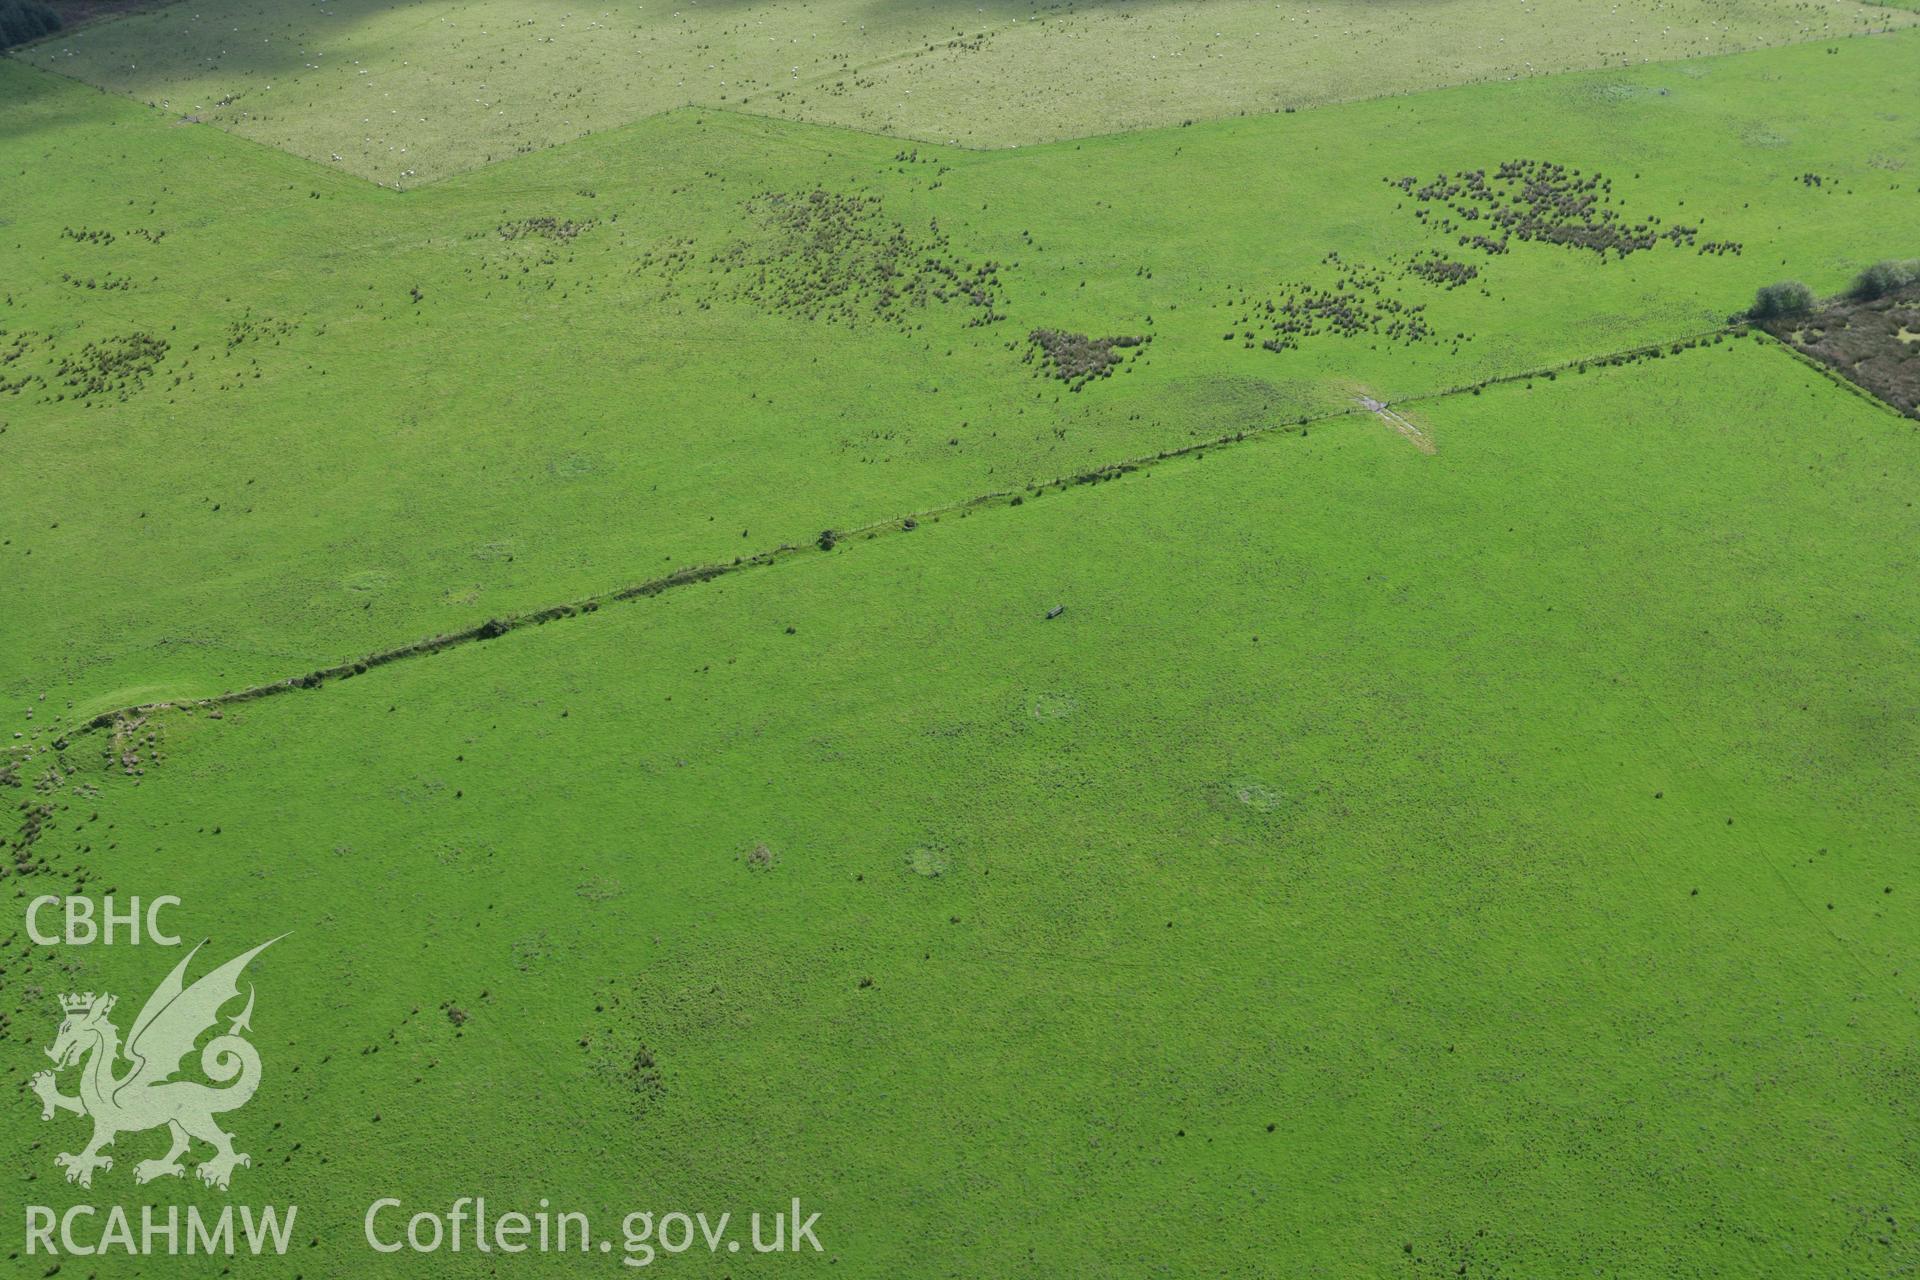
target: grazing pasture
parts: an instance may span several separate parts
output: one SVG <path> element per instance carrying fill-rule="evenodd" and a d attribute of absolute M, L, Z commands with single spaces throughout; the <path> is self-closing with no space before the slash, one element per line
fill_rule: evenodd
<path fill-rule="evenodd" d="M 607 1222 L 632 1209 L 813 1207 L 836 1275 L 1105 1274 L 1883 1276 L 1920 1264 L 1905 1214 L 1914 1188 L 1915 794 L 1917 441 L 1911 426 L 1754 335 L 1651 361 L 1424 401 L 1431 455 L 1368 412 L 938 519 L 250 703 L 154 714 L 25 758 L 15 773 L 41 818 L 34 881 L 182 894 L 229 946 L 245 920 L 294 931 L 261 961 L 256 1034 L 274 1066 L 248 1130 L 254 1186 L 302 1207 L 299 1255 L 249 1265 L 259 1275 L 417 1274 L 356 1248 L 362 1211 L 381 1194 L 437 1209 L 483 1185 L 495 1212 L 544 1197 Z M 147 975 L 149 949 L 10 950 L 5 987 L 128 989 Z M 45 1134 L 29 1105 L 0 1109 L 9 1150 Z M 43 1028 L 20 1008 L 0 1033 L 23 1062 Z M 472 1252 L 436 1258 L 433 1275 L 491 1275 L 498 1262 Z M 32 1194 L 61 1206 L 88 1195 L 43 1176 Z M 568 1258 L 526 1256 L 526 1275 L 579 1274 Z M 670 1264 L 698 1275 L 742 1274 L 697 1252 Z"/>
<path fill-rule="evenodd" d="M 964 152 L 734 115 L 678 112 L 401 195 L 2 61 L 8 115 L 0 171 L 16 179 L 0 242 L 0 727 L 38 741 L 114 707 L 241 688 L 628 585 L 1172 449 L 1354 409 L 1356 384 L 1390 402 L 1713 331 L 1766 280 L 1790 274 L 1836 293 L 1920 212 L 1920 169 L 1899 167 L 1918 124 L 1906 98 L 1915 34 L 1549 79 L 1006 152 Z M 1554 195 L 1497 254 L 1422 213 L 1425 183 L 1512 164 L 1600 175 L 1607 204 Z M 1616 210 L 1653 242 L 1624 255 L 1554 241 Z M 1063 335 L 1065 367 L 1035 344 L 1038 333 Z"/>
<path fill-rule="evenodd" d="M 178 118 L 214 125 L 390 186 L 408 187 L 686 105 L 741 110 L 975 148 L 1014 145 L 1587 68 L 1633 68 L 1655 61 L 1847 36 L 1913 23 L 1911 9 L 1845 0 L 1537 0 L 1395 0 L 1369 3 L 1254 0 L 1082 0 L 1078 3 L 827 0 L 703 0 L 581 9 L 547 0 L 347 0 L 291 5 L 260 0 L 194 0 L 71 31 L 26 51 L 36 64 L 127 95 Z"/>
<path fill-rule="evenodd" d="M 181 930 L 229 954 L 275 933 L 246 1022 L 270 1069 L 238 1130 L 241 1200 L 300 1206 L 292 1251 L 231 1268 L 268 1277 L 583 1275 L 572 1254 L 374 1254 L 362 1242 L 368 1204 L 584 1212 L 614 1249 L 626 1214 L 818 1212 L 823 1257 L 657 1256 L 669 1271 L 737 1280 L 759 1270 L 864 1277 L 1897 1277 L 1917 1271 L 1920 716 L 1919 423 L 1920 98 L 1914 0 L 1076 0 L 680 0 L 577 11 L 542 0 L 211 0 L 155 6 L 62 0 L 70 28 L 0 59 L 0 863 L 17 906 L 43 893 L 178 899 Z M 68 1185 L 52 1160 L 74 1131 L 38 1118 L 56 992 L 152 990 L 156 948 L 33 945 L 0 925 L 0 1137 L 22 1196 L 47 1204 L 226 1204 L 195 1181 L 132 1182 L 157 1135 L 129 1136 L 93 1188 Z M 31 1255 L 7 1234 L 8 1275 L 174 1276 L 178 1260 Z"/>

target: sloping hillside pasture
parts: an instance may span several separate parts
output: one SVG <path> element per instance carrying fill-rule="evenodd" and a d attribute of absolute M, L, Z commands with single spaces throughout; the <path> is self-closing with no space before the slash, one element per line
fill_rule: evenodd
<path fill-rule="evenodd" d="M 6 729 L 40 736 L 122 704 L 218 693 L 649 578 L 1205 440 L 1351 410 L 1361 393 L 1393 400 L 1713 329 L 1764 280 L 1792 273 L 1834 291 L 1920 209 L 1905 86 L 1916 45 L 1907 35 L 1633 71 L 1548 79 L 1006 153 L 967 153 L 725 114 L 683 112 L 400 195 L 2 63 L 11 108 L 0 172 L 35 175 L 4 212 L 9 269 L 0 303 L 0 557 L 0 683 Z M 1516 238 L 1499 254 L 1459 244 L 1425 185 L 1519 159 L 1603 174 L 1622 225 L 1697 230 L 1626 254 Z M 1076 393 L 1028 339 L 1036 331 L 1150 339 Z M 1312 323 L 1286 327 L 1266 307 L 1291 303 Z M 1461 284 L 1435 262 L 1474 270 Z"/>
<path fill-rule="evenodd" d="M 250 1265 L 259 1275 L 420 1275 L 356 1247 L 364 1205 L 388 1193 L 434 1211 L 483 1188 L 494 1207 L 746 1211 L 804 1199 L 838 1274 L 1104 1274 L 1889 1276 L 1920 1263 L 1906 1217 L 1914 1193 L 1915 791 L 1917 464 L 1912 427 L 1756 337 L 1653 361 L 1423 404 L 1433 455 L 1365 415 L 890 534 L 212 714 L 164 712 L 127 731 L 139 776 L 95 734 L 71 747 L 38 881 L 183 895 L 223 948 L 256 941 L 238 922 L 294 933 L 261 961 L 256 1032 L 275 1070 L 242 1133 L 256 1185 L 301 1206 L 299 1256 Z M 49 953 L 9 948 L 8 1062 L 27 1062 L 49 1027 L 32 987 L 124 988 L 151 968 L 142 950 Z M 490 1275 L 498 1260 L 470 1252 L 433 1258 L 433 1275 Z M 10 1150 L 45 1132 L 20 1104 L 0 1110 Z M 700 1250 L 670 1262 L 688 1275 L 743 1274 Z M 577 1274 L 564 1258 L 526 1256 L 516 1273 Z M 56 1205 L 85 1195 L 43 1176 L 33 1193 Z"/>
<path fill-rule="evenodd" d="M 1193 0 L 1070 4 L 830 1 L 657 4 L 579 11 L 557 2 L 336 0 L 325 6 L 198 0 L 66 33 L 30 50 L 37 64 L 388 185 L 410 186 L 689 104 L 734 108 L 972 147 L 1018 144 L 1595 66 L 1619 66 L 1851 35 L 1912 22 L 1904 9 L 1837 0 L 1621 0 L 1602 10 L 1578 0 L 1463 0 L 1324 5 L 1297 0 Z"/>

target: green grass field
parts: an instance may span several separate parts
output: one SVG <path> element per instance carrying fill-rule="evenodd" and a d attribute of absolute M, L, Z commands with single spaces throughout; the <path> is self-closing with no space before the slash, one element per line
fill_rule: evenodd
<path fill-rule="evenodd" d="M 819 1210 L 821 1255 L 658 1254 L 671 1274 L 883 1277 L 1902 1277 L 1920 1268 L 1916 909 L 1920 424 L 1734 318 L 1771 281 L 1838 295 L 1869 262 L 1920 254 L 1920 36 L 1911 6 L 1764 0 L 1481 3 L 695 4 L 627 9 L 215 1 L 104 18 L 0 60 L 0 773 L 15 921 L 0 924 L 0 1141 L 17 1159 L 0 1275 L 211 1275 L 219 1261 L 30 1252 L 20 1206 L 298 1204 L 287 1255 L 232 1259 L 235 1276 L 620 1275 L 623 1214 Z M 284 933 L 250 968 L 259 1099 L 226 1120 L 251 1158 L 227 1190 L 133 1177 L 165 1138 L 127 1132 L 86 1189 L 54 1165 L 85 1130 L 33 1097 L 67 990 L 119 993 L 123 1028 L 178 954 L 159 947 L 38 946 L 23 929 L 31 898 L 178 895 L 175 924 L 217 961 Z M 362 1223 L 380 1196 L 435 1213 L 466 1196 L 588 1213 L 609 1254 L 374 1253 Z"/>
<path fill-rule="evenodd" d="M 287 1265 L 305 1276 L 419 1273 L 339 1253 L 376 1195 L 441 1206 L 482 1180 L 501 1204 L 541 1196 L 609 1216 L 633 1205 L 820 1202 L 827 1250 L 856 1275 L 1133 1273 L 1333 1275 L 1889 1275 L 1916 1261 L 1903 1213 L 1915 1189 L 1912 805 L 1915 738 L 1913 431 L 1751 338 L 1658 361 L 1429 404 L 1430 456 L 1367 415 L 884 536 L 222 713 L 155 715 L 142 778 L 78 749 L 44 856 L 122 894 L 180 892 L 233 948 L 256 918 L 295 932 L 259 969 L 278 1002 L 257 1028 L 284 1068 L 265 1105 L 285 1129 L 252 1135 L 255 1166 L 332 1247 Z M 14 961 L 8 984 L 131 985 L 144 954 L 123 950 L 56 967 L 38 952 Z M 9 1108 L 9 1142 L 31 1144 L 37 1120 Z M 472 1254 L 433 1274 L 483 1274 Z"/>
<path fill-rule="evenodd" d="M 676 114 L 400 196 L 2 64 L 24 104 L 0 165 L 50 173 L 1 229 L 13 261 L 2 306 L 13 393 L 0 397 L 0 452 L 14 481 L 0 517 L 0 681 L 10 730 L 41 730 L 130 703 L 217 693 L 657 576 L 1221 436 L 1350 408 L 1359 388 L 1397 399 L 1713 329 L 1765 280 L 1790 272 L 1836 289 L 1920 209 L 1920 179 L 1889 164 L 1912 149 L 1913 111 L 1858 112 L 1820 78 L 1832 69 L 1870 98 L 1896 96 L 1917 46 L 1907 35 L 1636 71 L 1556 78 L 998 154 L 900 149 L 894 142 L 729 116 Z M 1431 176 L 1516 157 L 1603 171 L 1629 215 L 1698 223 L 1701 241 L 1741 241 L 1738 256 L 1663 243 L 1621 258 L 1533 242 L 1487 256 L 1427 227 L 1389 177 Z M 1384 294 L 1424 308 L 1435 336 L 1416 344 L 1327 332 L 1275 353 L 1249 308 L 1295 282 L 1332 288 L 1329 252 L 1385 277 Z M 791 248 L 752 211 L 757 197 L 816 190 L 878 199 L 877 210 L 846 234 L 832 278 L 747 289 L 730 252 Z M 889 226 L 924 247 L 937 220 L 948 258 L 997 265 L 996 322 L 974 305 L 935 302 L 882 318 L 869 275 Z M 1027 332 L 1040 327 L 1155 337 L 1126 371 L 1074 393 L 1028 364 Z M 123 358 L 131 334 L 169 344 L 146 376 L 95 385 L 61 368 Z M 1403 274 L 1403 265 L 1439 251 L 1473 264 L 1480 276 L 1452 290 Z M 848 321 L 808 319 L 798 298 L 838 290 Z M 575 224 L 571 237 L 516 232 L 541 217 Z M 1554 119 L 1551 154 L 1531 119 Z M 1492 103 L 1518 104 L 1489 129 Z"/>
<path fill-rule="evenodd" d="M 26 55 L 39 65 L 391 186 L 411 186 L 690 104 L 731 108 L 945 143 L 992 147 L 1103 133 L 1589 67 L 1617 66 L 1858 34 L 1913 22 L 1908 8 L 1831 0 L 1622 0 L 1601 12 L 1579 0 L 1317 3 L 1244 0 L 949 4 L 926 0 L 880 5 L 864 0 L 658 5 L 577 13 L 554 3 L 357 0 L 287 7 L 254 0 L 215 0 L 163 7 L 47 40 Z"/>

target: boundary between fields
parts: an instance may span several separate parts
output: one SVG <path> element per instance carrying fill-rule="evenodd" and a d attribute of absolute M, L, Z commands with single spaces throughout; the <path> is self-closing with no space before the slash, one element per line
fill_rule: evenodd
<path fill-rule="evenodd" d="M 293 676 L 203 697 L 158 700 L 100 712 L 85 721 L 50 730 L 51 742 L 10 744 L 0 752 L 0 773 L 17 786 L 21 767 L 45 751 L 65 752 L 80 738 L 102 732 L 123 733 L 130 723 L 153 713 L 209 711 L 352 678 L 390 664 L 508 635 L 520 629 L 596 612 L 606 605 L 648 598 L 820 550 L 829 551 L 843 541 L 914 531 L 921 523 L 998 506 L 1016 507 L 1033 497 L 1144 472 L 1164 462 L 1203 456 L 1209 451 L 1297 432 L 1304 437 L 1314 425 L 1350 419 L 1378 420 L 1377 410 L 1356 403 L 1350 407 L 1253 427 L 1109 463 L 1066 476 L 984 493 L 909 514 L 881 519 L 844 531 L 825 529 L 812 546 L 788 543 L 729 561 L 686 567 L 668 574 L 527 612 L 501 615 L 461 630 L 435 635 Z M 1756 326 L 1737 319 L 1715 329 L 1490 378 L 1392 401 L 1377 401 L 1382 407 L 1431 402 L 1463 395 L 1478 395 L 1484 388 L 1682 354 L 1693 348 L 1751 336 L 1767 349 L 1783 351 L 1905 424 L 1912 421 L 1891 405 Z M 35 873 L 32 851 L 44 822 L 55 812 L 49 797 L 22 801 L 20 825 L 10 849 L 12 867 L 0 868 L 0 876 Z"/>
<path fill-rule="evenodd" d="M 402 660 L 429 655 L 466 644 L 495 639 L 524 628 L 597 612 L 602 606 L 647 598 L 803 555 L 813 549 L 830 550 L 844 542 L 913 531 L 922 523 L 993 507 L 1022 505 L 1026 499 L 1149 470 L 1157 465 L 1256 440 L 1307 431 L 1315 425 L 1355 418 L 1377 419 L 1377 411 L 1357 403 L 1351 407 L 1300 416 L 1114 461 L 1064 476 L 986 492 L 903 515 L 888 517 L 843 530 L 826 529 L 813 545 L 786 543 L 732 560 L 687 566 L 651 579 L 612 588 L 526 612 L 502 614 L 461 630 L 437 634 L 295 675 L 206 696 L 159 700 L 113 708 L 54 732 L 50 747 L 64 751 L 75 738 L 112 728 L 129 719 L 158 712 L 217 709 L 350 678 Z M 1905 424 L 1913 421 L 1890 404 L 1758 326 L 1738 321 L 1697 333 L 1496 376 L 1379 403 L 1389 408 L 1480 394 L 1486 388 L 1660 358 L 1731 338 L 1751 337 L 1786 354 L 1830 382 Z M 22 744 L 0 751 L 0 758 L 25 759 L 46 748 L 38 744 Z"/>
<path fill-rule="evenodd" d="M 1833 366 L 1803 350 L 1790 341 L 1776 335 L 1756 324 L 1753 328 L 1756 335 L 1838 386 L 1912 426 L 1920 415 L 1920 411 L 1910 415 L 1856 381 L 1848 378 Z M 1829 305 L 1841 299 L 1826 299 L 1822 305 Z"/>
<path fill-rule="evenodd" d="M 736 104 L 704 103 L 693 98 L 598 129 L 589 129 L 529 153 L 516 153 L 407 185 L 382 181 L 216 124 L 198 123 L 334 175 L 401 196 L 587 139 L 678 113 L 703 112 L 735 119 L 841 132 L 897 143 L 943 147 L 967 154 L 990 155 L 1019 150 L 1039 150 L 1105 139 L 1160 133 L 1242 119 L 1259 119 L 1497 84 L 1678 66 L 1825 43 L 1893 37 L 1920 28 L 1920 19 L 1834 35 L 1759 43 L 1714 53 L 1668 58 L 1652 63 L 1614 65 L 1606 62 L 1506 77 L 1490 75 L 1442 84 L 1286 106 L 1197 116 L 1179 123 L 1164 122 L 1013 143 L 973 144 L 756 110 L 752 104 L 789 89 L 771 87 Z M 88 80 L 75 73 L 17 56 L 19 51 L 73 36 L 89 28 L 149 15 L 180 5 L 185 0 L 162 0 L 104 16 L 1 50 L 0 57 L 13 57 L 25 67 L 127 101 L 158 115 L 180 120 L 174 113 L 130 92 Z M 847 70 L 825 72 L 805 83 L 817 86 L 837 74 L 842 76 L 923 56 L 925 49 L 886 55 Z M 1886 5 L 1890 15 L 1915 11 Z M 1004 24 L 990 28 L 996 33 L 1010 28 Z"/>
<path fill-rule="evenodd" d="M 926 522 L 998 506 L 1018 506 L 1031 497 L 1114 479 L 1163 464 L 1254 440 L 1307 431 L 1315 425 L 1355 418 L 1376 419 L 1374 410 L 1357 405 L 1248 428 L 1110 462 L 1071 474 L 996 490 L 842 530 L 825 529 L 813 545 L 788 543 L 730 560 L 683 567 L 665 575 L 601 591 L 526 612 L 502 614 L 461 630 L 441 633 L 290 676 L 208 696 L 158 700 L 111 709 L 55 732 L 51 748 L 64 751 L 76 737 L 111 729 L 126 720 L 156 712 L 210 710 L 352 678 L 392 663 L 440 652 L 462 645 L 495 639 L 524 628 L 593 613 L 607 605 L 643 599 L 839 545 L 850 540 L 909 532 Z M 1746 323 L 1731 323 L 1715 329 L 1493 377 L 1380 403 L 1391 407 L 1477 394 L 1486 388 L 1665 356 L 1752 331 Z M 25 744 L 7 749 L 0 757 L 30 755 L 40 748 Z"/>

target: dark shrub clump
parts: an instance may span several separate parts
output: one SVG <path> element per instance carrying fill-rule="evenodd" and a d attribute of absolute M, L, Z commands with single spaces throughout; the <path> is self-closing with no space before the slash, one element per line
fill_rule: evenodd
<path fill-rule="evenodd" d="M 1865 300 L 1879 299 L 1920 282 L 1920 258 L 1901 260 L 1884 260 L 1869 267 L 1857 276 L 1851 291 L 1853 296 Z"/>
<path fill-rule="evenodd" d="M 1771 320 L 1804 315 L 1812 312 L 1816 300 L 1812 291 L 1806 284 L 1796 281 L 1784 281 L 1764 286 L 1757 291 L 1754 303 L 1748 315 L 1755 320 Z"/>
<path fill-rule="evenodd" d="M 0 50 L 34 40 L 58 31 L 62 24 L 58 15 L 46 5 L 35 0 L 0 0 Z"/>

